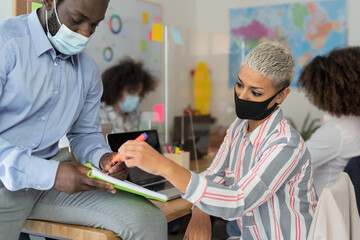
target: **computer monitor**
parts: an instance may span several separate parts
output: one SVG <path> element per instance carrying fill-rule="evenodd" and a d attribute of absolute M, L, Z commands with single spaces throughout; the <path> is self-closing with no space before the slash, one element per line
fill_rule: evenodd
<path fill-rule="evenodd" d="M 144 130 L 142 131 L 125 132 L 119 133 L 112 133 L 107 135 L 107 141 L 112 151 L 117 152 L 119 147 L 127 141 L 136 139 L 140 135 L 144 132 L 148 135 L 146 142 L 160 153 L 162 153 L 159 141 L 157 130 Z M 136 167 L 132 168 L 129 168 L 128 180 L 137 184 L 141 185 L 154 182 L 159 181 L 163 179 L 161 176 L 150 174 Z"/>

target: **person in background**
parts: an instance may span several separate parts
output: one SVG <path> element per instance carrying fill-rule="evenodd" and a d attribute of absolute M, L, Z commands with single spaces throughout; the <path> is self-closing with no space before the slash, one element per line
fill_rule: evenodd
<path fill-rule="evenodd" d="M 104 228 L 112 231 L 123 239 L 167 239 L 166 219 L 162 212 L 145 198 L 122 191 L 116 191 L 113 185 L 99 180 L 86 177 L 89 168 L 82 165 L 88 162 L 119 179 L 126 179 L 127 169 L 123 163 L 111 167 L 110 163 L 115 154 L 106 143 L 101 131 L 99 116 L 100 100 L 103 88 L 100 75 L 96 64 L 89 56 L 82 52 L 100 21 L 104 19 L 109 0 L 43 0 L 44 5 L 31 13 L 13 18 L 0 20 L 0 240 L 17 240 L 26 219 L 34 219 Z M 63 162 L 55 161 L 59 152 L 58 141 L 66 132 L 71 149 L 78 161 Z"/>
<path fill-rule="evenodd" d="M 349 159 L 356 156 L 360 156 L 360 47 L 347 47 L 332 50 L 329 54 L 315 57 L 309 64 L 304 67 L 298 81 L 298 86 L 305 91 L 305 93 L 311 102 L 321 110 L 325 111 L 323 117 L 321 125 L 311 136 L 306 143 L 312 157 L 314 169 L 313 177 L 316 191 L 319 197 L 325 187 L 329 187 L 334 183 L 337 178 L 339 173 L 343 170 Z"/>
<path fill-rule="evenodd" d="M 234 98 L 237 117 L 229 128 L 222 144 L 210 167 L 202 174 L 197 174 L 182 167 L 160 154 L 145 142 L 128 141 L 119 148 L 122 160 L 129 167 L 138 167 L 150 173 L 163 176 L 182 192 L 182 197 L 195 205 L 187 230 L 183 239 L 211 239 L 211 223 L 209 214 L 229 220 L 237 220 L 240 227 L 241 239 L 306 239 L 316 207 L 316 197 L 312 182 L 312 165 L 311 158 L 304 141 L 296 130 L 290 126 L 284 118 L 281 109 L 277 106 L 287 97 L 290 92 L 289 86 L 295 73 L 295 62 L 291 52 L 279 43 L 265 42 L 252 49 L 243 60 L 234 90 Z"/>
<path fill-rule="evenodd" d="M 138 108 L 139 103 L 147 93 L 154 90 L 156 86 L 156 82 L 152 76 L 144 69 L 141 63 L 137 63 L 129 58 L 125 58 L 118 64 L 106 70 L 102 75 L 104 90 L 101 100 L 100 113 L 100 119 L 102 124 L 107 123 L 113 123 L 113 132 L 119 132 L 134 131 L 138 130 L 141 114 Z"/>

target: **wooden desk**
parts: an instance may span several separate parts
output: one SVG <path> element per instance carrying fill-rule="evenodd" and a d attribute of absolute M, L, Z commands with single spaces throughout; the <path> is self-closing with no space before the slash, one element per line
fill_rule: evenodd
<path fill-rule="evenodd" d="M 166 202 L 160 202 L 155 200 L 151 200 L 154 204 L 160 208 L 166 217 L 168 222 L 172 221 L 179 218 L 191 213 L 191 208 L 192 204 L 189 202 L 181 198 L 179 198 Z M 198 161 L 199 168 L 199 172 L 201 172 L 207 168 L 211 163 L 213 159 L 214 155 L 207 155 Z M 194 171 L 195 171 L 196 167 L 196 163 L 193 159 L 191 162 L 190 160 L 190 169 Z"/>
<path fill-rule="evenodd" d="M 115 235 L 112 231 L 84 226 L 65 224 L 53 222 L 44 221 L 40 220 L 27 220 L 24 225 L 22 231 L 31 234 L 29 235 L 37 236 L 54 238 L 55 235 L 57 239 L 93 240 L 122 240 Z M 154 200 L 150 201 L 157 206 L 164 214 L 168 222 L 169 222 L 187 215 L 191 213 L 191 203 L 181 198 L 179 198 L 166 202 L 162 202 Z M 210 164 L 214 156 L 204 156 L 199 162 L 199 172 L 205 170 Z M 190 169 L 196 169 L 195 161 L 190 161 Z"/>

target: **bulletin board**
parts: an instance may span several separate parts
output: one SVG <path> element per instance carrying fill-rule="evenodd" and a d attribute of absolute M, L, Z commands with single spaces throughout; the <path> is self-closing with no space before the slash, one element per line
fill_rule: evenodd
<path fill-rule="evenodd" d="M 161 23 L 162 19 L 162 13 L 161 6 L 159 5 L 137 0 L 112 0 L 109 4 L 104 20 L 100 23 L 90 41 L 85 51 L 88 54 L 96 61 L 101 73 L 108 68 L 118 63 L 119 60 L 127 56 L 137 61 L 142 61 L 144 68 L 150 72 L 155 78 L 160 79 L 162 75 L 163 53 L 163 42 L 152 41 L 152 29 L 153 23 Z"/>

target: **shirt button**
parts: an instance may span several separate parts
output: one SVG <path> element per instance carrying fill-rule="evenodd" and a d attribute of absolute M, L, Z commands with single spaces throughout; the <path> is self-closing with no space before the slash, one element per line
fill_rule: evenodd
<path fill-rule="evenodd" d="M 59 93 L 56 89 L 54 92 L 55 96 L 56 95 Z"/>
<path fill-rule="evenodd" d="M 41 116 L 41 120 L 45 120 L 45 119 L 44 115 L 42 118 Z"/>
<path fill-rule="evenodd" d="M 35 186 L 38 188 L 40 188 L 42 186 L 38 184 L 38 185 Z"/>
<path fill-rule="evenodd" d="M 58 62 L 56 61 L 54 61 L 54 65 L 57 66 L 58 64 Z"/>
<path fill-rule="evenodd" d="M 34 143 L 33 142 L 32 147 L 35 147 L 37 145 Z"/>

